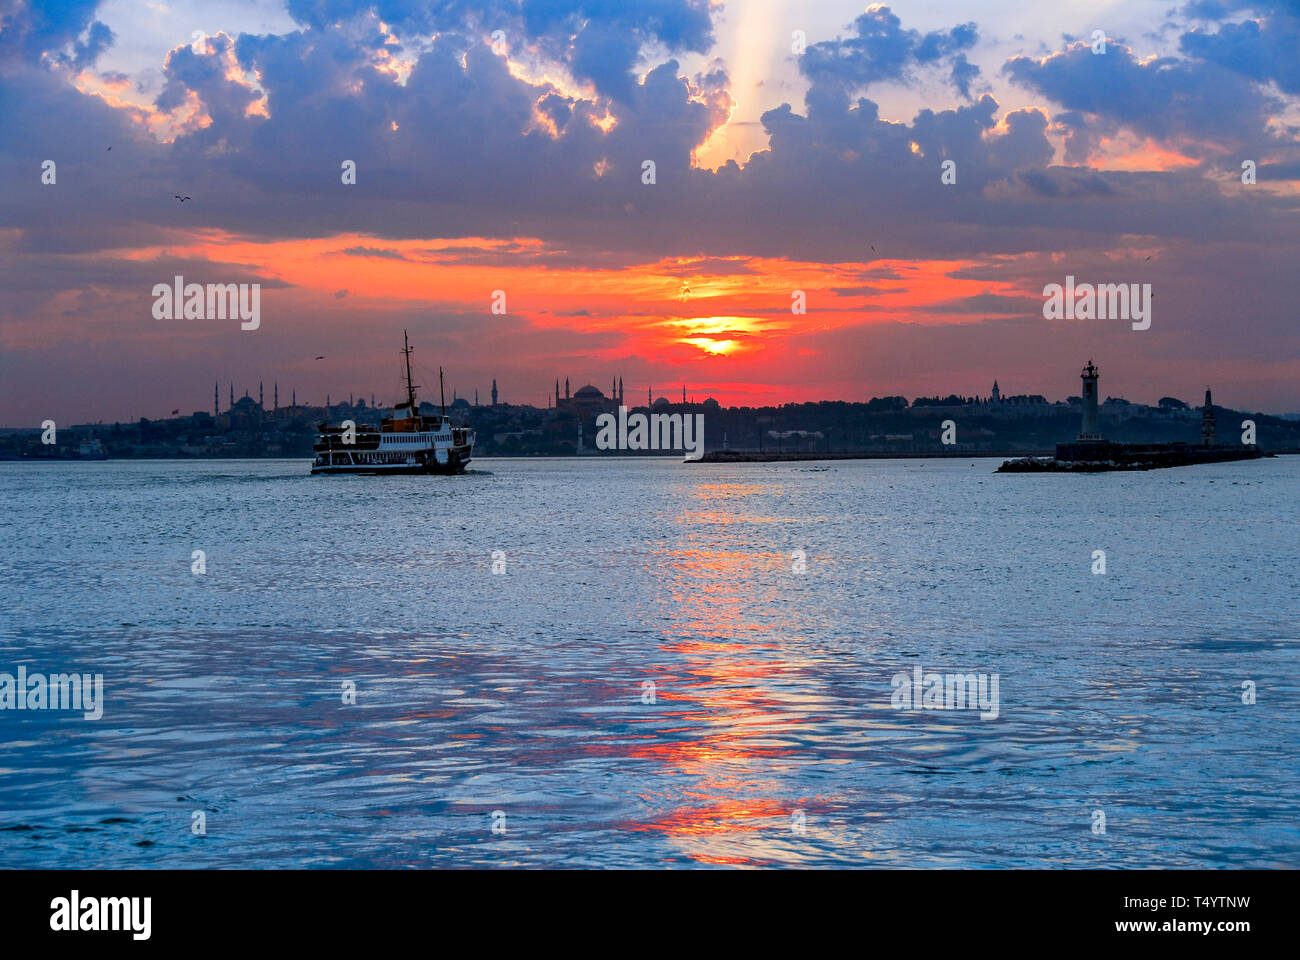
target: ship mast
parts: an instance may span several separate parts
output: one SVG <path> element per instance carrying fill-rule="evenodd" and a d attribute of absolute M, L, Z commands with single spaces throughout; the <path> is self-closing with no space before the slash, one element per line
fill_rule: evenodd
<path fill-rule="evenodd" d="M 417 412 L 415 390 L 412 380 L 410 361 L 410 353 L 409 340 L 407 336 L 407 331 L 404 330 L 404 352 L 406 367 L 406 378 L 408 394 L 408 401 L 409 415 L 413 417 L 417 416 Z"/>

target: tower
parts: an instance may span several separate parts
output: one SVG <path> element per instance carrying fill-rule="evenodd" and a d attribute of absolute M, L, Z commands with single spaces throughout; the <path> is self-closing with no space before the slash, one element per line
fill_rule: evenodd
<path fill-rule="evenodd" d="M 475 407 L 479 406 L 479 397 L 477 388 L 475 388 L 474 399 L 474 405 Z"/>
<path fill-rule="evenodd" d="M 559 402 L 559 381 L 558 376 L 555 383 L 555 404 L 558 409 Z"/>
<path fill-rule="evenodd" d="M 279 381 L 275 382 L 273 387 L 274 405 L 274 413 L 278 416 L 278 382 Z"/>
<path fill-rule="evenodd" d="M 291 391 L 291 403 L 293 407 L 297 407 L 296 400 L 296 388 Z"/>
<path fill-rule="evenodd" d="M 230 385 L 230 391 L 229 395 L 230 403 L 230 408 L 233 409 L 234 403 L 233 380 Z"/>
<path fill-rule="evenodd" d="M 991 400 L 995 404 L 1000 402 L 1001 396 L 999 386 L 997 380 L 995 379 L 992 389 Z"/>
<path fill-rule="evenodd" d="M 213 415 L 215 419 L 219 414 L 219 400 L 218 383 L 214 380 L 214 410 Z"/>
<path fill-rule="evenodd" d="M 259 408 L 263 408 L 263 383 L 259 380 L 259 395 L 258 402 Z"/>
<path fill-rule="evenodd" d="M 1202 446 L 1209 447 L 1215 445 L 1215 433 L 1216 423 L 1210 390 L 1207 385 L 1201 423 Z"/>
<path fill-rule="evenodd" d="M 647 407 L 649 408 L 653 406 L 652 393 L 652 387 L 648 386 L 647 391 Z"/>
<path fill-rule="evenodd" d="M 687 402 L 686 392 L 686 388 L 683 383 L 682 390 L 682 403 L 684 406 Z"/>
<path fill-rule="evenodd" d="M 625 398 L 623 388 L 623 379 L 620 375 L 618 382 L 618 403 L 623 406 Z"/>
<path fill-rule="evenodd" d="M 1081 431 L 1078 438 L 1081 441 L 1098 441 L 1102 439 L 1098 429 L 1098 388 L 1099 372 L 1091 360 L 1088 365 L 1083 369 L 1081 374 L 1082 384 L 1083 414 Z"/>
<path fill-rule="evenodd" d="M 491 391 L 492 405 L 495 406 L 498 404 L 498 396 L 499 398 L 497 383 L 493 377 Z"/>
<path fill-rule="evenodd" d="M 569 379 L 567 376 L 565 379 L 565 399 L 567 402 L 570 398 L 570 386 Z"/>

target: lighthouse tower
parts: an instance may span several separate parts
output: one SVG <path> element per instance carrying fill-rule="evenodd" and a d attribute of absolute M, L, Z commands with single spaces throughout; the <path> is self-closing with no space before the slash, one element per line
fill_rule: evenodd
<path fill-rule="evenodd" d="M 1083 409 L 1082 425 L 1078 440 L 1096 442 L 1101 441 L 1102 437 L 1099 431 L 1098 392 L 1099 372 L 1091 360 L 1081 372 Z"/>

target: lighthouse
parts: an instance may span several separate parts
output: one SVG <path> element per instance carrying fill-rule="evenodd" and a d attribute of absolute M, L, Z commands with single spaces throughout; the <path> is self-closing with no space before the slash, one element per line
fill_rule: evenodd
<path fill-rule="evenodd" d="M 1089 364 L 1081 372 L 1082 386 L 1083 413 L 1081 430 L 1077 440 L 1082 441 L 1100 442 L 1102 438 L 1098 426 L 1098 388 L 1099 372 L 1090 358 Z"/>

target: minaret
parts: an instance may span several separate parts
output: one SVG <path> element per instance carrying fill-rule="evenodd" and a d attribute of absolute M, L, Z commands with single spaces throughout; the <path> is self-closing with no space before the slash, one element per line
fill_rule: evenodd
<path fill-rule="evenodd" d="M 219 402 L 218 383 L 214 380 L 214 418 L 219 415 Z"/>
<path fill-rule="evenodd" d="M 558 409 L 559 397 L 559 381 L 558 376 L 555 383 L 555 404 Z"/>
<path fill-rule="evenodd" d="M 618 397 L 617 386 L 617 378 L 612 378 L 612 382 L 611 389 L 612 393 L 610 398 L 617 401 Z"/>
<path fill-rule="evenodd" d="M 647 391 L 647 406 L 648 408 L 653 406 L 652 393 L 652 387 L 648 386 Z"/>
<path fill-rule="evenodd" d="M 1216 424 L 1210 389 L 1207 387 L 1202 417 L 1202 446 L 1209 447 L 1215 445 L 1215 430 Z"/>
<path fill-rule="evenodd" d="M 278 419 L 278 381 L 274 383 L 273 391 L 274 399 L 274 413 Z"/>
<path fill-rule="evenodd" d="M 230 395 L 229 393 L 230 401 L 230 408 L 233 409 L 234 403 L 233 380 L 230 385 Z"/>
<path fill-rule="evenodd" d="M 479 406 L 479 397 L 478 393 L 477 388 L 475 388 L 474 399 L 474 405 L 475 407 Z"/>
<path fill-rule="evenodd" d="M 620 405 L 624 405 L 625 399 L 623 384 L 623 379 L 620 375 L 618 382 L 618 401 Z"/>
<path fill-rule="evenodd" d="M 491 390 L 492 404 L 494 407 L 498 405 L 498 396 L 499 398 L 497 383 L 493 377 Z"/>
<path fill-rule="evenodd" d="M 292 396 L 291 397 L 291 403 L 293 407 L 297 407 L 296 400 L 296 387 L 291 392 Z"/>
<path fill-rule="evenodd" d="M 682 403 L 684 406 L 687 402 L 686 392 L 686 388 L 683 383 L 682 392 Z"/>
<path fill-rule="evenodd" d="M 1083 414 L 1081 431 L 1078 438 L 1081 441 L 1098 441 L 1102 439 L 1098 429 L 1098 389 L 1099 371 L 1090 359 L 1088 366 L 1084 368 L 1081 374 L 1083 390 L 1082 396 L 1083 402 Z"/>
<path fill-rule="evenodd" d="M 259 408 L 263 408 L 263 383 L 259 380 L 259 398 L 258 402 Z"/>
<path fill-rule="evenodd" d="M 567 402 L 570 398 L 570 384 L 569 379 L 567 376 L 565 379 L 565 398 Z"/>

